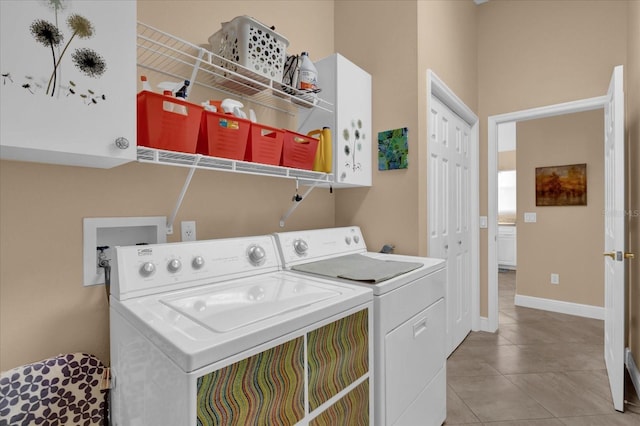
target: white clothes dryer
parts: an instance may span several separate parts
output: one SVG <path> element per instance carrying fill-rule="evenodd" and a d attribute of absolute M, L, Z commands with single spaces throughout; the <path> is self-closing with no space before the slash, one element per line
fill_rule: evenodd
<path fill-rule="evenodd" d="M 112 425 L 309 424 L 315 419 L 334 418 L 347 422 L 367 422 L 372 416 L 372 378 L 373 347 L 367 331 L 372 328 L 372 290 L 304 276 L 283 270 L 274 236 L 258 236 L 202 241 L 116 248 L 116 258 L 113 266 L 110 305 L 112 384 Z M 348 353 L 335 353 L 332 348 L 337 345 L 351 348 Z"/>
<path fill-rule="evenodd" d="M 446 262 L 440 259 L 368 252 L 360 227 L 347 227 L 276 233 L 285 268 L 308 276 L 313 275 L 331 279 L 338 283 L 354 285 L 355 287 L 372 289 L 374 293 L 374 349 L 375 369 L 374 400 L 376 425 L 434 426 L 443 424 L 446 416 L 446 307 L 444 298 L 446 290 Z"/>

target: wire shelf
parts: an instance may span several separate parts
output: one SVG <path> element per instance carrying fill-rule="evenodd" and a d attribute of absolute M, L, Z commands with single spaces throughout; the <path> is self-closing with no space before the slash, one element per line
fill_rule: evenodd
<path fill-rule="evenodd" d="M 190 168 L 232 172 L 255 175 L 285 178 L 302 180 L 306 182 L 333 183 L 333 175 L 324 173 L 307 170 L 290 168 L 223 158 L 206 156 L 199 154 L 193 154 L 162 150 L 138 146 L 137 149 L 137 158 L 139 162 L 146 163 L 175 166 Z"/>
<path fill-rule="evenodd" d="M 333 105 L 318 97 L 314 103 L 309 94 L 285 85 L 278 81 L 271 80 L 209 51 L 208 46 L 198 46 L 138 21 L 137 26 L 137 66 L 180 80 L 189 79 L 192 84 L 221 92 L 252 103 L 294 116 L 298 114 L 298 108 L 316 108 L 331 112 Z M 219 64 L 231 66 L 238 71 L 233 71 Z"/>

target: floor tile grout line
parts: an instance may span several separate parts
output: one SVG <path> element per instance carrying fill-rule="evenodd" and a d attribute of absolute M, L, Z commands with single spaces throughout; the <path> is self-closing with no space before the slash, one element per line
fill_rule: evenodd
<path fill-rule="evenodd" d="M 447 388 L 451 390 L 458 398 L 464 405 L 474 417 L 477 421 L 478 423 L 482 423 L 477 414 L 473 411 L 471 407 L 467 405 L 467 404 L 464 400 L 451 386 L 447 385 Z"/>
<path fill-rule="evenodd" d="M 511 380 L 509 376 L 524 376 L 532 374 L 540 375 L 553 374 L 558 374 L 570 381 L 571 379 L 566 373 L 566 369 L 554 371 L 529 372 L 525 373 L 505 374 L 501 372 L 502 376 L 530 398 L 535 401 L 554 417 L 551 417 L 559 420 L 563 418 L 578 417 L 582 417 L 586 415 L 574 416 L 557 416 L 544 405 L 543 401 L 541 401 L 532 394 L 512 380 Z M 559 342 L 528 344 L 516 344 L 516 346 L 519 350 L 524 349 L 528 346 L 538 348 L 542 345 L 548 345 L 553 346 L 560 343 L 565 344 L 583 344 L 588 345 L 589 343 L 559 341 Z M 612 402 L 607 401 L 598 394 L 590 389 L 583 389 L 591 395 L 608 403 Z M 529 321 L 528 324 L 537 323 L 545 323 L 545 319 Z M 586 370 L 568 370 L 571 371 L 576 371 L 580 372 L 585 371 L 598 371 L 601 369 L 595 370 L 588 369 Z M 516 325 L 520 324 L 517 318 L 513 318 L 516 320 Z M 504 335 L 502 337 L 508 340 Z M 572 383 L 573 386 L 578 384 Z M 587 416 L 595 416 L 596 414 Z M 579 319 L 575 321 L 580 321 Z"/>

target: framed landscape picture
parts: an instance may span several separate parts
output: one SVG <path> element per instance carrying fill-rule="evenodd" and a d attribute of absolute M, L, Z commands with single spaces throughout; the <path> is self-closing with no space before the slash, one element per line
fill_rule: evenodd
<path fill-rule="evenodd" d="M 582 206 L 587 205 L 587 164 L 575 164 L 562 166 L 542 167 L 536 168 L 535 178 L 536 182 L 536 206 Z"/>

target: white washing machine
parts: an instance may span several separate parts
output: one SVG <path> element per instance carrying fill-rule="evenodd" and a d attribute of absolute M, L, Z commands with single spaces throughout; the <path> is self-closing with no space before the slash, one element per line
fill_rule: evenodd
<path fill-rule="evenodd" d="M 332 404 L 346 401 L 357 409 L 370 406 L 372 374 L 366 363 L 372 362 L 373 346 L 367 332 L 372 328 L 372 290 L 308 277 L 283 270 L 274 235 L 116 248 L 116 258 L 113 266 L 110 305 L 112 384 L 112 425 L 277 424 L 308 424 L 313 417 L 333 415 Z M 360 363 L 341 377 L 343 387 L 335 388 L 336 378 L 310 375 L 314 370 L 325 371 L 324 360 L 307 353 L 314 341 L 320 353 L 325 344 L 317 330 L 329 327 L 339 341 L 342 331 L 352 341 L 353 324 L 359 324 L 358 335 L 359 355 L 349 355 Z"/>
<path fill-rule="evenodd" d="M 314 274 L 359 287 L 372 289 L 374 293 L 374 356 L 376 381 L 374 387 L 375 425 L 433 426 L 442 424 L 446 417 L 446 312 L 444 299 L 446 290 L 446 262 L 440 259 L 368 252 L 360 228 L 350 227 L 276 233 L 285 268 L 307 275 Z"/>

